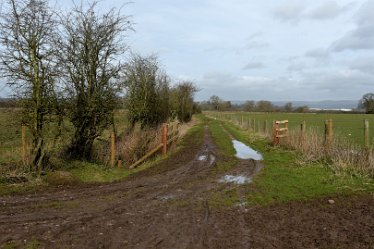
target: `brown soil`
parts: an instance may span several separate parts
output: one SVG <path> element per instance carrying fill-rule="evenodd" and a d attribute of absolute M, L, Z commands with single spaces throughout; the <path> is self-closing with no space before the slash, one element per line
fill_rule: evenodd
<path fill-rule="evenodd" d="M 40 248 L 374 248 L 374 196 L 334 197 L 335 204 L 328 204 L 327 199 L 321 199 L 308 202 L 294 202 L 264 207 L 244 207 L 240 205 L 234 205 L 218 207 L 211 205 L 210 199 L 212 194 L 226 189 L 235 189 L 241 195 L 242 188 L 228 184 L 224 184 L 217 181 L 223 176 L 214 172 L 216 161 L 220 160 L 207 128 L 203 139 L 196 136 L 190 137 L 189 145 L 155 167 L 131 177 L 125 181 L 106 185 L 86 186 L 78 186 L 68 189 L 37 193 L 31 195 L 0 198 L 0 245 L 21 248 L 33 241 L 37 242 Z M 263 166 L 254 160 L 241 161 L 231 173 L 249 176 Z"/>

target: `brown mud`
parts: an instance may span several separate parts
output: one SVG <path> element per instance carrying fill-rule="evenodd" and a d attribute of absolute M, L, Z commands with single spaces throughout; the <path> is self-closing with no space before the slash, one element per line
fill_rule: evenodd
<path fill-rule="evenodd" d="M 220 159 L 209 131 L 206 127 L 204 138 L 191 136 L 187 146 L 158 165 L 120 182 L 109 184 L 90 186 L 81 186 L 20 196 L 0 197 L 0 244 L 5 248 L 22 248 L 34 241 L 41 248 L 374 248 L 374 196 L 334 197 L 335 204 L 328 204 L 326 198 L 302 203 L 298 201 L 264 207 L 248 207 L 236 205 L 218 207 L 212 206 L 210 201 L 212 194 L 227 189 L 235 189 L 241 197 L 245 195 L 240 187 L 218 182 L 223 174 L 218 174 L 213 170 Z M 242 174 L 250 177 L 262 167 L 261 163 L 253 160 L 241 160 L 236 168 L 224 174 Z"/>

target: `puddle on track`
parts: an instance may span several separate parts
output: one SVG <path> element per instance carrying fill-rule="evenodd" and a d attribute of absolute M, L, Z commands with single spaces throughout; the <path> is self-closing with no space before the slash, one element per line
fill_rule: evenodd
<path fill-rule="evenodd" d="M 254 150 L 248 146 L 241 142 L 236 140 L 232 140 L 233 144 L 234 147 L 237 153 L 236 152 L 236 157 L 240 159 L 250 159 L 259 160 L 263 160 L 263 159 L 262 155 L 258 152 Z"/>
<path fill-rule="evenodd" d="M 222 183 L 234 183 L 240 185 L 248 183 L 251 183 L 251 178 L 244 176 L 239 175 L 239 176 L 230 175 L 226 175 L 220 179 L 219 182 Z"/>

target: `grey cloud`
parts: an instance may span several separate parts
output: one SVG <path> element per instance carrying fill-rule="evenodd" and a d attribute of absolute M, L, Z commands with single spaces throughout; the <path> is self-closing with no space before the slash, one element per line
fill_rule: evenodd
<path fill-rule="evenodd" d="M 368 0 L 363 4 L 357 13 L 356 16 L 357 23 L 360 25 L 369 25 L 374 24 L 374 1 L 370 0 Z"/>
<path fill-rule="evenodd" d="M 207 74 L 201 79 L 197 81 L 202 90 L 199 94 L 199 99 L 208 99 L 211 95 L 215 94 L 225 99 L 238 100 L 245 100 L 252 99 L 257 100 L 261 99 L 276 100 L 286 99 L 290 100 L 310 100 L 333 99 L 351 99 L 360 98 L 366 92 L 371 90 L 374 79 L 374 75 L 370 75 L 356 70 L 345 69 L 336 71 L 330 70 L 321 70 L 305 73 L 301 73 L 299 77 L 293 78 L 286 75 L 282 77 L 273 78 L 246 76 L 235 76 L 230 74 L 214 73 Z"/>
<path fill-rule="evenodd" d="M 248 70 L 255 69 L 264 68 L 264 64 L 261 62 L 250 62 L 242 68 L 244 69 L 242 70 Z"/>
<path fill-rule="evenodd" d="M 305 74 L 303 75 L 304 79 L 304 84 L 309 84 L 314 90 L 319 91 L 326 91 L 338 94 L 342 97 L 343 94 L 347 95 L 346 98 L 353 95 L 360 95 L 368 89 L 371 88 L 372 82 L 374 82 L 374 76 L 363 73 L 355 70 L 345 69 L 345 70 L 322 72 L 316 73 L 316 72 Z"/>
<path fill-rule="evenodd" d="M 308 9 L 305 3 L 298 1 L 291 1 L 279 6 L 275 9 L 273 13 L 276 18 L 282 21 L 287 21 L 297 23 L 303 19 L 307 19 L 322 20 L 332 19 L 340 15 L 350 9 L 353 4 L 348 4 L 343 6 L 339 5 L 336 1 L 326 1 L 321 5 L 317 7 L 312 9 Z"/>
<path fill-rule="evenodd" d="M 321 20 L 326 19 L 331 19 L 336 17 L 348 10 L 349 10 L 352 4 L 344 5 L 346 6 L 341 6 L 335 1 L 325 1 L 323 4 L 316 8 L 309 11 L 306 15 L 308 17 L 313 19 L 317 19 Z"/>
<path fill-rule="evenodd" d="M 247 43 L 244 47 L 244 49 L 248 50 L 255 49 L 264 48 L 269 46 L 269 44 L 265 42 L 255 41 L 251 41 Z"/>
<path fill-rule="evenodd" d="M 253 33 L 249 36 L 248 36 L 247 40 L 252 40 L 256 38 L 260 37 L 264 34 L 261 32 L 257 32 Z"/>
<path fill-rule="evenodd" d="M 280 5 L 275 8 L 273 13 L 274 17 L 282 21 L 298 22 L 306 8 L 305 4 L 304 4 L 300 1 L 290 1 L 282 5 Z"/>
<path fill-rule="evenodd" d="M 358 27 L 354 30 L 349 32 L 344 36 L 332 44 L 332 50 L 336 52 L 340 52 L 346 50 L 361 50 L 374 49 L 374 22 L 373 24 L 361 26 Z"/>
<path fill-rule="evenodd" d="M 350 69 L 355 70 L 361 71 L 361 72 L 374 75 L 373 64 L 374 66 L 374 58 L 370 57 L 366 57 L 364 58 L 359 58 L 352 61 L 349 64 Z"/>
<path fill-rule="evenodd" d="M 305 70 L 306 66 L 304 63 L 300 63 L 292 62 L 287 68 L 288 71 L 293 72 L 303 72 Z"/>
<path fill-rule="evenodd" d="M 306 57 L 313 58 L 319 60 L 326 60 L 328 59 L 330 55 L 329 51 L 328 51 L 324 49 L 318 48 L 320 49 L 313 49 L 306 52 L 305 55 Z"/>
<path fill-rule="evenodd" d="M 340 52 L 346 50 L 363 50 L 374 49 L 374 0 L 367 0 L 361 7 L 356 14 L 355 17 L 357 27 L 333 43 L 331 47 L 334 52 Z"/>
<path fill-rule="evenodd" d="M 249 50 L 253 49 L 257 49 L 267 47 L 269 46 L 269 44 L 263 41 L 258 41 L 258 37 L 259 39 L 262 35 L 262 32 L 256 32 L 252 34 L 246 39 L 246 46 L 245 44 L 244 49 Z"/>

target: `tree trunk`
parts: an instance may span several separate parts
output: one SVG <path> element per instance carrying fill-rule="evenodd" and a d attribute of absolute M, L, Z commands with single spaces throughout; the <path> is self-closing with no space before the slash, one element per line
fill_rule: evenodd
<path fill-rule="evenodd" d="M 91 160 L 92 158 L 92 152 L 93 148 L 94 136 L 90 136 L 90 128 L 84 128 L 82 129 L 77 129 L 74 136 L 72 141 L 68 149 L 68 155 L 70 159 L 76 159 Z"/>

